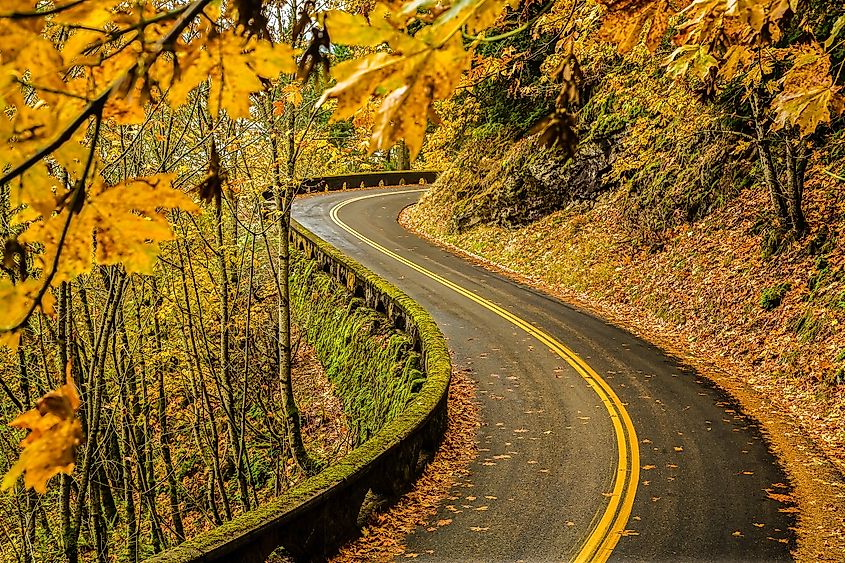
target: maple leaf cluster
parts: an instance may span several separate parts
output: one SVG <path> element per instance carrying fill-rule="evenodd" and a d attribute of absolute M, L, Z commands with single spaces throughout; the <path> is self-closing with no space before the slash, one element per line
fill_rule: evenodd
<path fill-rule="evenodd" d="M 71 474 L 75 466 L 75 453 L 83 438 L 81 422 L 76 418 L 76 412 L 80 406 L 80 400 L 68 368 L 67 382 L 57 389 L 48 393 L 39 399 L 36 407 L 20 415 L 8 424 L 12 427 L 29 430 L 29 434 L 21 441 L 20 446 L 23 450 L 19 458 L 6 474 L 0 484 L 0 491 L 12 488 L 22 473 L 24 477 L 24 483 L 27 488 L 33 488 L 40 493 L 45 493 L 47 481 L 53 476 L 62 473 Z"/>

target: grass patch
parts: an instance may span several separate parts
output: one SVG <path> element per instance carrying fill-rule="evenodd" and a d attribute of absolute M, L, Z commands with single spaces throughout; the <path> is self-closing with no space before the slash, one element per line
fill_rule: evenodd
<path fill-rule="evenodd" d="M 783 299 L 791 287 L 788 283 L 782 283 L 771 287 L 765 288 L 761 294 L 759 302 L 761 308 L 768 311 L 772 311 L 781 305 Z"/>

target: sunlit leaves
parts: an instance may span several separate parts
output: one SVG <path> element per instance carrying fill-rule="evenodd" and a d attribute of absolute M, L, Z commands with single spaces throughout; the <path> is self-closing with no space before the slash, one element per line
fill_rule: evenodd
<path fill-rule="evenodd" d="M 299 83 L 290 83 L 282 88 L 282 94 L 286 102 L 291 105 L 298 107 L 303 101 L 302 89 Z"/>
<path fill-rule="evenodd" d="M 271 45 L 253 38 L 247 42 L 232 32 L 213 35 L 202 47 L 191 45 L 180 50 L 175 62 L 170 59 L 158 61 L 152 72 L 154 78 L 168 93 L 168 98 L 173 105 L 183 104 L 190 92 L 198 85 L 210 79 L 209 107 L 215 117 L 222 108 L 233 118 L 249 117 L 250 94 L 262 91 L 263 87 L 261 79 L 273 79 L 283 72 L 293 72 L 295 68 L 292 49 L 284 44 Z"/>
<path fill-rule="evenodd" d="M 220 109 L 224 109 L 232 118 L 248 117 L 250 104 L 249 94 L 259 92 L 264 88 L 259 77 L 274 78 L 281 72 L 292 72 L 296 69 L 293 64 L 292 51 L 285 46 L 265 47 L 264 44 L 250 45 L 245 48 L 237 38 L 220 35 L 209 41 L 207 49 L 195 64 L 205 70 L 200 72 L 211 79 L 211 88 L 209 94 L 209 105 L 212 115 L 216 116 Z"/>
<path fill-rule="evenodd" d="M 55 208 L 57 203 L 56 194 L 62 192 L 58 188 L 58 180 L 49 175 L 46 162 L 41 161 L 32 166 L 14 182 L 10 189 L 11 203 L 14 209 L 25 204 L 39 215 L 45 217 L 49 217 Z"/>
<path fill-rule="evenodd" d="M 190 212 L 198 211 L 196 204 L 184 193 L 172 187 L 173 175 L 159 175 L 151 177 L 138 178 L 113 186 L 107 186 L 99 181 L 85 191 L 74 191 L 63 198 L 66 203 L 61 212 L 34 222 L 17 238 L 20 243 L 33 250 L 35 267 L 40 271 L 40 275 L 15 283 L 8 279 L 0 279 L 0 308 L 3 312 L 0 322 L 0 330 L 8 330 L 21 322 L 41 297 L 41 305 L 49 311 L 51 292 L 44 290 L 47 282 L 54 286 L 91 270 L 94 264 L 122 264 L 128 272 L 150 273 L 158 254 L 160 242 L 172 240 L 174 236 L 165 214 L 169 209 L 179 209 Z"/>
<path fill-rule="evenodd" d="M 358 14 L 353 14 L 340 10 L 332 10 L 325 14 L 325 22 L 330 34 L 332 41 L 338 44 L 363 46 L 368 47 L 375 47 L 385 43 L 394 43 L 402 38 L 404 34 L 398 27 L 391 23 L 392 13 L 382 4 L 377 4 L 366 17 Z"/>
<path fill-rule="evenodd" d="M 745 69 L 751 64 L 754 59 L 754 52 L 748 47 L 741 45 L 731 45 L 723 57 L 721 65 L 719 69 L 719 76 L 725 80 L 731 80 L 741 71 Z"/>
<path fill-rule="evenodd" d="M 824 43 L 825 50 L 830 50 L 836 43 L 837 39 L 839 39 L 839 36 L 845 27 L 845 13 L 836 20 L 832 28 L 829 36 Z"/>
<path fill-rule="evenodd" d="M 701 79 L 708 77 L 712 68 L 717 66 L 718 62 L 709 52 L 706 46 L 693 44 L 680 46 L 672 53 L 667 61 L 667 69 L 669 73 L 678 76 L 685 75 L 691 73 L 697 76 Z"/>
<path fill-rule="evenodd" d="M 431 27 L 430 32 L 436 39 L 445 40 L 465 26 L 472 33 L 476 33 L 489 27 L 497 21 L 506 5 L 515 10 L 520 0 L 509 0 L 505 2 L 501 0 L 455 0 L 447 11 L 437 18 Z"/>
<path fill-rule="evenodd" d="M 743 87 L 765 91 L 774 97 L 770 108 L 775 130 L 794 125 L 803 136 L 813 133 L 821 123 L 828 123 L 834 115 L 843 112 L 843 99 L 831 73 L 830 55 L 824 50 L 830 48 L 845 25 L 845 17 L 834 22 L 824 48 L 817 42 L 775 47 L 783 34 L 778 24 L 786 15 L 797 10 L 797 0 L 696 0 L 681 12 L 683 18 L 674 41 L 679 45 L 666 61 L 669 72 L 677 76 L 693 75 L 713 86 L 716 79 L 728 82 L 740 78 Z M 775 79 L 776 67 L 786 59 L 793 63 L 780 80 Z"/>
<path fill-rule="evenodd" d="M 174 236 L 165 214 L 168 209 L 178 209 L 195 213 L 199 209 L 186 194 L 172 187 L 173 176 L 161 175 L 156 177 L 137 178 L 112 187 L 95 185 L 93 193 L 80 215 L 89 214 L 85 218 L 94 228 L 96 239 L 95 258 L 98 264 L 123 264 L 128 272 L 151 273 L 160 242 L 172 240 Z"/>
<path fill-rule="evenodd" d="M 59 255 L 60 268 L 53 282 L 65 281 L 91 269 L 92 259 L 102 265 L 122 263 L 128 272 L 150 273 L 161 242 L 173 239 L 173 233 L 165 215 L 166 210 L 176 208 L 188 211 L 196 211 L 197 207 L 187 195 L 171 186 L 173 175 L 160 175 L 152 177 L 138 178 L 110 187 L 98 181 L 89 189 L 78 213 L 69 208 L 44 221 L 32 225 L 20 238 L 24 242 L 38 242 L 45 244 L 46 250 L 40 257 L 41 268 L 50 269 Z M 58 255 L 59 241 L 69 219 L 77 236 L 66 239 Z"/>
<path fill-rule="evenodd" d="M 372 45 L 374 41 L 386 41 L 393 49 L 389 51 L 379 51 L 360 58 L 341 63 L 333 68 L 332 73 L 338 84 L 324 92 L 320 104 L 329 99 L 337 99 L 334 119 L 346 119 L 366 105 L 372 96 L 384 96 L 374 123 L 370 150 L 390 148 L 398 139 L 404 139 L 413 159 L 420 150 L 432 104 L 435 100 L 444 99 L 452 94 L 469 62 L 469 56 L 458 33 L 444 40 L 439 31 L 425 30 L 413 37 L 394 30 L 387 22 L 386 8 L 379 8 L 375 13 L 381 15 L 371 17 L 372 24 L 362 17 L 352 18 L 333 12 L 326 14 L 325 23 L 333 40 L 338 36 L 351 43 L 357 43 L 359 35 L 363 44 Z"/>
<path fill-rule="evenodd" d="M 797 126 L 803 135 L 812 134 L 820 123 L 830 122 L 832 114 L 843 113 L 843 99 L 838 86 L 834 85 L 830 70 L 830 58 L 817 43 L 798 49 L 793 58 L 793 65 L 782 79 L 782 90 L 774 100 L 775 126 L 781 128 L 787 125 Z"/>
<path fill-rule="evenodd" d="M 25 280 L 13 283 L 8 279 L 0 279 L 0 306 L 3 312 L 0 322 L 0 341 L 3 345 L 12 346 L 19 340 L 18 332 L 7 332 L 26 318 L 30 311 L 40 299 L 40 308 L 46 314 L 53 314 L 53 303 L 52 294 L 48 291 L 41 295 L 44 285 L 42 279 L 29 277 Z"/>
<path fill-rule="evenodd" d="M 80 405 L 80 400 L 74 384 L 70 376 L 69 364 L 67 382 L 59 388 L 44 395 L 38 402 L 36 407 L 22 414 L 8 424 L 13 427 L 29 430 L 29 434 L 19 443 L 23 450 L 20 457 L 3 478 L 0 489 L 5 490 L 13 487 L 20 475 L 24 474 L 24 483 L 27 488 L 33 488 L 40 493 L 45 493 L 47 481 L 55 475 L 60 473 L 71 474 L 75 465 L 75 451 L 83 439 L 81 422 L 76 418 L 76 412 Z"/>
<path fill-rule="evenodd" d="M 653 52 L 668 27 L 668 21 L 670 13 L 670 6 L 667 0 L 599 0 L 607 9 L 599 33 L 600 38 L 618 45 L 619 51 L 623 53 L 630 51 L 640 40 L 644 28 L 651 21 L 651 27 L 646 37 L 646 45 Z"/>

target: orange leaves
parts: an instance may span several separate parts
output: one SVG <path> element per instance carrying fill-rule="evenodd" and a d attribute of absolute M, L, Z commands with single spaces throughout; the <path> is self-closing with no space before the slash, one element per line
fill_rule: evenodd
<path fill-rule="evenodd" d="M 286 102 L 296 107 L 298 107 L 303 101 L 302 89 L 299 83 L 294 82 L 287 85 L 282 88 L 282 94 L 284 97 Z"/>
<path fill-rule="evenodd" d="M 37 407 L 22 414 L 9 423 L 10 426 L 31 431 L 29 435 L 21 441 L 20 445 L 23 450 L 20 457 L 3 478 L 0 489 L 5 490 L 13 487 L 19 476 L 23 473 L 25 486 L 33 488 L 40 493 L 45 493 L 47 481 L 53 476 L 60 473 L 70 474 L 74 469 L 76 448 L 82 442 L 83 436 L 81 423 L 75 416 L 80 404 L 80 399 L 70 375 L 70 365 L 68 363 L 67 382 L 59 388 L 44 395 L 37 403 Z"/>
<path fill-rule="evenodd" d="M 793 56 L 793 66 L 784 76 L 781 81 L 783 89 L 774 100 L 773 108 L 776 116 L 775 127 L 782 128 L 788 125 L 797 126 L 803 136 L 813 133 L 820 123 L 830 122 L 832 114 L 840 114 L 845 108 L 845 100 L 839 92 L 841 88 L 833 84 L 833 78 L 830 73 L 830 56 L 816 43 L 797 48 Z"/>
<path fill-rule="evenodd" d="M 651 21 L 651 26 L 646 38 L 646 45 L 652 53 L 667 30 L 670 12 L 670 6 L 668 0 L 599 0 L 599 3 L 607 7 L 607 12 L 604 17 L 598 36 L 603 40 L 617 44 L 620 52 L 624 53 L 630 51 L 639 41 L 645 26 Z"/>
<path fill-rule="evenodd" d="M 794 11 L 796 7 L 796 0 L 695 0 L 680 12 L 685 17 L 678 27 L 678 34 L 675 39 L 678 46 L 699 45 L 701 49 L 709 53 L 714 42 L 728 38 L 731 44 L 750 45 L 758 44 L 761 40 L 768 42 L 775 41 L 781 36 L 778 22 L 790 9 Z M 617 44 L 621 53 L 629 52 L 640 40 L 647 25 L 651 22 L 644 39 L 646 47 L 653 52 L 668 29 L 670 17 L 675 13 L 669 0 L 599 0 L 607 9 L 598 35 L 601 39 Z"/>
<path fill-rule="evenodd" d="M 681 12 L 685 18 L 674 41 L 679 45 L 666 61 L 669 72 L 678 76 L 692 74 L 705 81 L 730 81 L 740 77 L 747 88 L 763 87 L 775 96 L 769 109 L 774 115 L 773 128 L 796 127 L 802 136 L 812 134 L 820 124 L 830 122 L 833 116 L 845 112 L 845 101 L 831 73 L 830 55 L 825 51 L 845 26 L 845 16 L 835 22 L 824 48 L 816 41 L 779 48 L 773 46 L 781 37 L 779 22 L 786 14 L 797 9 L 796 0 L 696 0 Z M 778 82 L 770 78 L 777 70 L 777 63 L 791 58 L 793 65 Z"/>

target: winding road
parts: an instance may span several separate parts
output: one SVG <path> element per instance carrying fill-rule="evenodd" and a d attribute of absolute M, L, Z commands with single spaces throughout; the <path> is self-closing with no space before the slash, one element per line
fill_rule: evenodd
<path fill-rule="evenodd" d="M 705 560 L 709 561 L 788 560 L 794 544 L 795 509 L 779 501 L 791 492 L 787 478 L 768 448 L 758 426 L 719 390 L 677 360 L 631 334 L 549 296 L 463 260 L 404 230 L 396 221 L 400 211 L 420 198 L 421 189 L 386 188 L 362 191 L 337 192 L 296 200 L 292 216 L 308 229 L 408 293 L 431 313 L 449 342 L 456 368 L 469 368 L 477 384 L 483 424 L 478 433 L 479 455 L 468 475 L 438 510 L 437 520 L 451 521 L 431 531 L 418 527 L 408 538 L 408 552 L 433 561 L 504 561 Z"/>

